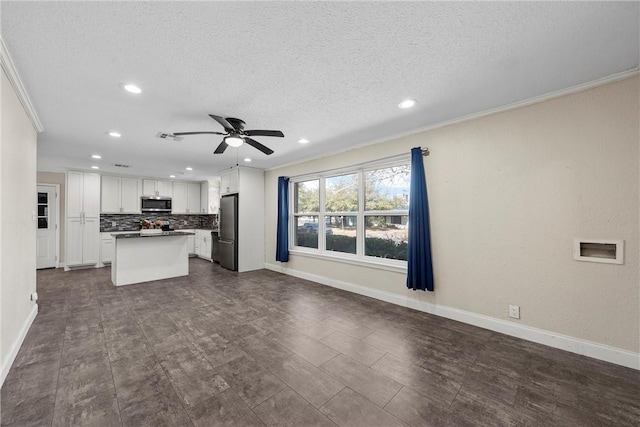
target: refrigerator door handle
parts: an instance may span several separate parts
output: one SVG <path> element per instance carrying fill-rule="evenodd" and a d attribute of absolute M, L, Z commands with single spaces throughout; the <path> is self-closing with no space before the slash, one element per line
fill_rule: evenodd
<path fill-rule="evenodd" d="M 233 244 L 233 241 L 222 240 L 218 240 L 219 243 L 224 244 Z"/>

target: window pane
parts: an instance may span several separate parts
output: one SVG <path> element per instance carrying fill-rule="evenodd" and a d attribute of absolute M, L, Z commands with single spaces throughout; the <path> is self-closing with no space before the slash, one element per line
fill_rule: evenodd
<path fill-rule="evenodd" d="M 48 227 L 48 219 L 46 218 L 38 218 L 38 222 L 37 220 L 38 225 L 38 229 L 47 229 Z"/>
<path fill-rule="evenodd" d="M 311 181 L 299 182 L 294 184 L 294 212 L 319 212 L 319 180 L 313 180 Z"/>
<path fill-rule="evenodd" d="M 390 259 L 407 260 L 407 253 L 408 231 L 407 226 L 408 220 L 408 216 L 404 215 L 394 215 L 390 216 L 367 216 L 365 226 L 365 255 Z"/>
<path fill-rule="evenodd" d="M 365 211 L 382 210 L 408 210 L 409 200 L 410 178 L 410 165 L 397 166 L 373 170 L 365 172 Z"/>
<path fill-rule="evenodd" d="M 48 207 L 45 205 L 38 205 L 37 210 L 38 208 L 38 216 L 48 216 Z"/>
<path fill-rule="evenodd" d="M 326 212 L 353 212 L 358 211 L 358 174 L 350 174 L 341 176 L 331 177 L 326 179 Z"/>
<path fill-rule="evenodd" d="M 299 246 L 313 248 L 318 248 L 318 231 L 319 227 L 318 220 L 318 216 L 295 216 L 296 223 L 295 246 Z"/>
<path fill-rule="evenodd" d="M 49 203 L 48 202 L 48 194 L 43 192 L 39 192 L 37 193 L 38 197 L 38 203 L 45 204 Z"/>
<path fill-rule="evenodd" d="M 326 232 L 326 250 L 355 254 L 356 250 L 357 220 L 357 216 L 325 216 Z"/>

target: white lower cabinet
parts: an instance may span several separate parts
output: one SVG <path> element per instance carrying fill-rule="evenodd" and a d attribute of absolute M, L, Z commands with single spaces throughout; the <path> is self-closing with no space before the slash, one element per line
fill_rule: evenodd
<path fill-rule="evenodd" d="M 115 243 L 115 239 L 113 234 L 120 234 L 129 233 L 132 231 L 112 232 L 100 232 L 100 263 L 104 265 L 108 265 L 112 263 L 114 254 Z"/>
<path fill-rule="evenodd" d="M 66 251 L 66 266 L 70 267 L 97 264 L 99 257 L 99 250 L 97 237 L 99 232 L 99 218 L 68 218 L 66 225 L 67 234 Z"/>
<path fill-rule="evenodd" d="M 101 258 L 100 260 L 102 264 L 109 264 L 112 262 L 114 253 L 114 239 L 111 233 L 105 232 L 101 234 Z"/>
<path fill-rule="evenodd" d="M 207 260 L 211 260 L 211 230 L 196 230 L 196 255 Z"/>
<path fill-rule="evenodd" d="M 190 235 L 188 236 L 187 237 L 187 246 L 189 255 L 196 255 L 195 236 L 196 235 Z M 182 230 L 180 231 L 189 232 L 194 232 L 196 231 L 192 229 L 190 230 Z"/>

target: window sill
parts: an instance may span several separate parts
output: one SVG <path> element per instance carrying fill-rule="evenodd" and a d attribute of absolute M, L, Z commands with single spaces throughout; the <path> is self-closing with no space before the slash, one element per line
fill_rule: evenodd
<path fill-rule="evenodd" d="M 297 248 L 289 250 L 290 254 L 319 259 L 361 266 L 389 271 L 406 274 L 407 270 L 407 262 L 395 260 L 380 261 L 358 258 L 349 254 L 338 252 L 333 253 L 329 252 L 321 253 L 314 251 Z"/>

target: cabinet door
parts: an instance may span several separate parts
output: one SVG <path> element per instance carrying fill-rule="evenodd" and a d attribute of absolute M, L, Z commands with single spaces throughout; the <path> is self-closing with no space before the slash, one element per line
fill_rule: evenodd
<path fill-rule="evenodd" d="M 101 238 L 101 263 L 106 264 L 112 263 L 113 258 L 114 242 L 114 238 Z"/>
<path fill-rule="evenodd" d="M 195 236 L 193 235 L 189 235 L 188 237 L 187 235 L 187 240 L 188 250 L 189 254 L 196 254 L 195 245 Z"/>
<path fill-rule="evenodd" d="M 140 213 L 141 180 L 132 178 L 127 178 L 121 177 L 121 212 L 132 214 Z"/>
<path fill-rule="evenodd" d="M 157 188 L 158 194 L 159 196 L 172 197 L 173 195 L 173 183 L 170 181 L 157 181 Z"/>
<path fill-rule="evenodd" d="M 66 249 L 65 260 L 66 266 L 74 266 L 83 264 L 82 254 L 83 232 L 83 220 L 80 218 L 69 218 L 66 222 Z"/>
<path fill-rule="evenodd" d="M 209 203 L 208 202 L 209 184 L 208 182 L 204 182 L 200 184 L 200 213 L 206 214 L 209 213 L 208 208 Z"/>
<path fill-rule="evenodd" d="M 191 214 L 197 214 L 201 213 L 201 206 L 200 208 L 201 200 L 201 188 L 200 184 L 196 183 L 188 183 L 187 186 L 188 198 L 187 196 L 188 201 L 187 212 Z"/>
<path fill-rule="evenodd" d="M 143 182 L 143 195 L 150 196 L 155 196 L 157 191 L 157 181 L 153 180 L 144 179 Z"/>
<path fill-rule="evenodd" d="M 172 210 L 172 214 L 182 214 L 187 213 L 188 205 L 188 191 L 186 183 L 178 182 L 174 182 L 173 185 Z"/>
<path fill-rule="evenodd" d="M 83 202 L 82 198 L 83 194 L 83 172 L 68 171 L 67 173 L 66 188 L 66 216 L 70 218 L 78 218 L 82 216 L 83 208 Z"/>
<path fill-rule="evenodd" d="M 106 176 L 102 176 L 101 189 L 101 213 L 120 213 L 121 204 L 120 203 L 121 198 L 120 191 L 120 185 L 121 179 L 118 177 Z"/>
<path fill-rule="evenodd" d="M 97 264 L 99 257 L 99 242 L 100 238 L 99 233 L 99 218 L 91 218 L 89 217 L 84 219 L 84 223 L 82 233 L 82 242 L 83 264 Z"/>
<path fill-rule="evenodd" d="M 99 218 L 100 210 L 100 175 L 93 173 L 84 173 L 83 182 L 83 210 L 85 218 L 88 217 L 95 218 Z M 96 260 L 97 262 L 97 255 Z"/>
<path fill-rule="evenodd" d="M 201 251 L 201 238 L 197 234 L 193 237 L 195 237 L 195 248 L 194 252 L 196 255 L 200 255 Z"/>
<path fill-rule="evenodd" d="M 229 191 L 227 192 L 234 193 L 235 193 L 239 191 L 239 171 L 236 169 L 229 174 Z"/>
<path fill-rule="evenodd" d="M 210 235 L 208 236 L 204 236 L 203 239 L 201 250 L 202 255 L 204 258 L 211 259 L 211 239 Z"/>

